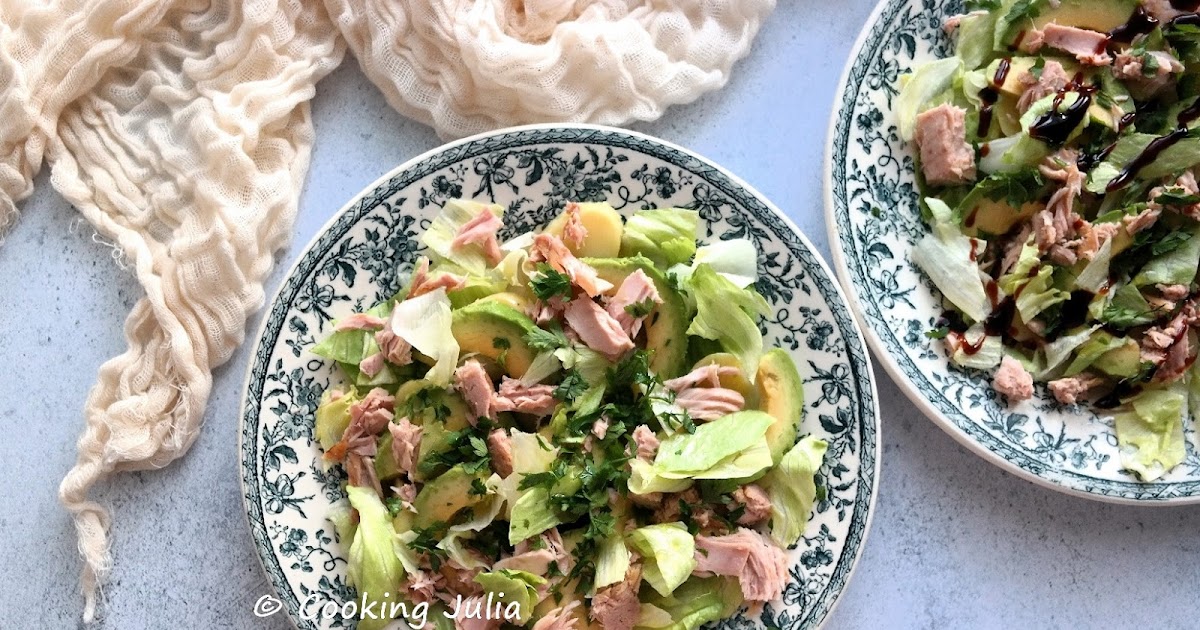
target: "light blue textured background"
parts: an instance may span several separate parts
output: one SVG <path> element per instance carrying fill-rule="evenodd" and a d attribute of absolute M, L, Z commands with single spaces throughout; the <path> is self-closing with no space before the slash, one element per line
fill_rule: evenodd
<path fill-rule="evenodd" d="M 965 451 L 916 411 L 881 370 L 877 370 L 883 416 L 883 466 L 873 527 L 856 573 L 827 628 L 970 628 L 1195 627 L 1200 554 L 1200 507 L 1153 509 L 1106 505 L 1060 495 L 1007 475 Z M 0 356 L 0 430 L 5 478 L 0 493 L 0 561 L 5 589 L 0 590 L 0 628 L 69 628 L 78 625 L 77 557 L 72 526 L 55 498 L 58 481 L 75 459 L 74 443 L 83 425 L 80 410 L 100 363 L 123 350 L 122 323 L 141 291 L 129 273 L 122 271 L 42 175 L 18 225 L 0 250 Z M 251 616 L 252 602 L 268 591 L 242 513 L 236 454 L 238 410 L 249 344 L 216 374 L 204 431 L 187 457 L 162 471 L 123 475 L 98 489 L 94 496 L 114 509 L 114 570 L 100 628 L 288 628 L 285 618 L 261 620 Z M 844 61 L 871 8 L 872 0 L 783 0 L 726 89 L 670 111 L 662 121 L 633 127 L 693 149 L 739 174 L 785 210 L 828 259 L 820 169 L 831 103 Z M 313 105 L 318 139 L 292 246 L 281 254 L 267 291 L 273 292 L 307 240 L 354 194 L 392 167 L 440 143 L 431 130 L 396 115 L 350 59 L 320 85 Z"/>

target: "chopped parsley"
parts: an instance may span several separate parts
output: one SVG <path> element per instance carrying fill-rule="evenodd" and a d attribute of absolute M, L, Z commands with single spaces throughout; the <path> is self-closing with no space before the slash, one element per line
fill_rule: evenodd
<path fill-rule="evenodd" d="M 656 304 L 652 299 L 648 298 L 642 301 L 632 304 L 625 307 L 624 311 L 633 317 L 639 318 L 648 316 L 654 308 Z"/>
<path fill-rule="evenodd" d="M 531 349 L 538 352 L 551 351 L 569 346 L 569 341 L 566 337 L 561 327 L 556 322 L 552 322 L 551 327 L 547 329 L 539 328 L 535 328 L 524 335 L 524 340 L 527 346 Z"/>
<path fill-rule="evenodd" d="M 557 399 L 564 402 L 569 402 L 573 401 L 584 393 L 588 388 L 588 384 L 578 370 L 573 368 L 568 370 L 559 385 L 553 390 L 553 396 Z"/>
<path fill-rule="evenodd" d="M 511 349 L 511 343 L 507 337 L 494 337 L 492 343 L 493 349 L 501 350 L 497 358 L 497 362 L 502 365 L 506 365 L 506 359 L 508 351 Z"/>
<path fill-rule="evenodd" d="M 555 270 L 546 263 L 540 263 L 537 268 L 538 273 L 529 281 L 531 291 L 539 300 L 547 301 L 556 296 L 566 299 L 570 299 L 572 295 L 572 287 L 570 277 Z"/>

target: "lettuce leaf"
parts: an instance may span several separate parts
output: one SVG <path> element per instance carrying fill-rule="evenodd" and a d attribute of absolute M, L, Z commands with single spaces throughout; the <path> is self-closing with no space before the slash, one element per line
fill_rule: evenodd
<path fill-rule="evenodd" d="M 895 103 L 895 107 L 900 135 L 904 141 L 912 141 L 915 131 L 917 117 L 932 99 L 952 86 L 955 79 L 963 70 L 963 61 L 956 57 L 949 57 L 918 66 L 912 74 L 901 77 L 902 87 Z"/>
<path fill-rule="evenodd" d="M 539 600 L 538 588 L 546 583 L 546 579 L 524 571 L 502 569 L 498 571 L 478 574 L 474 579 L 494 601 L 504 604 L 504 610 L 510 602 L 518 605 L 517 625 L 523 625 L 530 619 Z"/>
<path fill-rule="evenodd" d="M 956 349 L 949 357 L 951 362 L 956 366 L 968 369 L 989 370 L 999 366 L 1003 356 L 1003 343 L 999 336 L 987 335 L 983 324 L 974 324 L 963 335 L 966 344 Z M 973 348 L 978 347 L 977 351 L 968 352 L 967 345 Z"/>
<path fill-rule="evenodd" d="M 439 261 L 450 261 L 466 270 L 470 274 L 483 275 L 491 266 L 487 258 L 478 247 L 472 246 L 453 249 L 452 244 L 461 227 L 477 216 L 480 212 L 488 211 L 500 218 L 504 215 L 504 207 L 497 204 L 483 204 L 469 200 L 453 199 L 446 202 L 438 216 L 434 218 L 429 227 L 421 237 L 421 242 L 430 250 L 436 254 Z"/>
<path fill-rule="evenodd" d="M 1022 248 L 1018 261 L 1010 271 L 999 278 L 999 288 L 1008 295 L 1016 295 L 1016 306 L 1023 322 L 1030 322 L 1046 309 L 1070 299 L 1070 292 L 1056 288 L 1053 277 L 1055 266 L 1041 264 L 1039 253 L 1035 240 L 1031 237 Z"/>
<path fill-rule="evenodd" d="M 661 625 L 648 626 L 663 630 L 694 630 L 709 622 L 721 620 L 733 614 L 745 601 L 737 580 L 717 577 L 705 578 L 693 577 L 680 586 L 669 596 L 663 596 L 653 593 L 644 601 L 638 627 L 642 627 L 641 618 Z M 657 614 L 646 606 L 651 606 L 667 615 Z M 669 623 L 661 623 L 669 619 Z"/>
<path fill-rule="evenodd" d="M 443 388 L 449 385 L 458 361 L 460 348 L 451 328 L 452 320 L 451 305 L 444 288 L 438 289 L 395 305 L 388 324 L 394 333 L 409 343 L 414 349 L 434 359 L 435 364 L 426 374 L 425 379 Z"/>
<path fill-rule="evenodd" d="M 628 534 L 629 545 L 643 557 L 643 576 L 659 595 L 668 596 L 678 587 L 686 581 L 696 566 L 695 555 L 695 540 L 682 522 L 653 525 L 639 528 Z"/>
<path fill-rule="evenodd" d="M 667 437 L 661 444 L 653 466 L 660 471 L 674 473 L 699 473 L 715 467 L 728 457 L 737 455 L 754 447 L 763 440 L 768 427 L 776 421 L 772 416 L 762 411 L 748 410 L 730 414 L 699 426 L 694 434 L 682 433 Z"/>
<path fill-rule="evenodd" d="M 821 464 L 828 445 L 825 441 L 807 435 L 783 456 L 777 468 L 767 474 L 762 483 L 766 488 L 771 501 L 771 536 L 777 544 L 786 549 L 799 541 L 810 517 L 816 496 L 815 475 Z"/>
<path fill-rule="evenodd" d="M 1173 285 L 1177 284 L 1190 285 L 1195 278 L 1200 260 L 1200 223 L 1183 233 L 1191 235 L 1182 244 L 1169 252 L 1155 257 L 1147 263 L 1133 280 L 1132 284 L 1139 287 L 1156 284 Z"/>
<path fill-rule="evenodd" d="M 675 208 L 640 210 L 627 219 L 621 239 L 620 256 L 627 257 L 639 254 L 644 255 L 660 267 L 664 268 L 686 262 L 696 253 L 696 242 L 700 219 L 698 211 Z"/>
<path fill-rule="evenodd" d="M 933 233 L 922 238 L 913 249 L 910 257 L 926 274 L 942 294 L 973 322 L 983 322 L 991 313 L 993 308 L 985 288 L 977 262 L 972 260 L 971 251 L 982 252 L 986 244 L 982 241 L 970 238 L 962 234 L 954 223 L 952 210 L 941 200 L 927 197 L 926 202 L 933 215 Z"/>
<path fill-rule="evenodd" d="M 629 490 L 632 494 L 639 495 L 662 492 L 667 493 L 681 492 L 693 484 L 690 478 L 669 478 L 664 476 L 651 463 L 638 459 L 630 460 L 631 474 L 628 483 Z"/>
<path fill-rule="evenodd" d="M 400 602 L 399 587 L 405 576 L 405 570 L 397 553 L 397 548 L 400 544 L 396 537 L 387 509 L 373 490 L 349 485 L 346 490 L 352 507 L 359 513 L 359 523 L 349 550 L 347 566 L 347 582 L 354 586 L 365 601 L 379 603 L 372 610 L 387 613 L 393 604 Z M 387 626 L 390 620 L 386 618 L 373 618 L 369 615 L 359 621 L 358 627 L 367 630 L 376 630 Z"/>
<path fill-rule="evenodd" d="M 1000 14 L 996 11 L 971 12 L 961 17 L 957 31 L 955 53 L 962 61 L 966 70 L 973 70 L 982 66 L 985 61 L 992 56 L 994 47 L 994 32 L 996 21 Z"/>
<path fill-rule="evenodd" d="M 327 389 L 323 394 L 315 414 L 315 423 L 314 434 L 322 449 L 326 451 L 340 441 L 350 421 L 350 408 L 360 400 L 356 391 L 352 389 L 345 393 L 336 401 L 331 399 L 331 390 Z"/>
<path fill-rule="evenodd" d="M 748 378 L 753 381 L 756 372 L 748 366 L 757 366 L 763 352 L 763 341 L 756 316 L 770 314 L 770 308 L 765 299 L 756 292 L 741 288 L 726 278 L 720 275 L 708 264 L 701 264 L 695 270 L 688 284 L 689 293 L 696 299 L 697 313 L 687 330 L 687 334 L 719 342 L 724 350 L 736 356 L 740 361 Z"/>
<path fill-rule="evenodd" d="M 1094 256 L 1076 278 L 1075 283 L 1076 287 L 1098 294 L 1109 281 L 1110 269 L 1112 257 L 1112 250 L 1113 238 L 1108 238 L 1100 247 Z"/>
<path fill-rule="evenodd" d="M 979 159 L 979 170 L 989 175 L 1017 171 L 1035 166 L 1051 153 L 1049 146 L 1042 142 L 1032 137 L 1027 132 L 1022 132 L 986 143 L 987 154 Z"/>
<path fill-rule="evenodd" d="M 681 284 L 687 284 L 698 265 L 705 264 L 711 266 L 713 270 L 739 287 L 744 288 L 751 286 L 757 281 L 757 250 L 753 242 L 744 238 L 719 240 L 707 245 L 700 246 L 697 250 L 694 259 L 690 265 L 677 264 L 668 271 L 674 274 Z"/>
<path fill-rule="evenodd" d="M 1123 466 L 1139 475 L 1142 481 L 1148 482 L 1157 479 L 1183 461 L 1185 457 L 1185 440 L 1182 421 L 1187 397 L 1187 390 L 1181 383 L 1169 389 L 1153 389 L 1144 391 L 1130 401 L 1130 410 L 1115 414 L 1115 425 Z"/>
<path fill-rule="evenodd" d="M 1088 328 L 1083 328 L 1073 333 L 1064 335 L 1044 347 L 1046 363 L 1042 371 L 1036 374 L 1038 380 L 1050 380 L 1050 376 L 1056 372 L 1071 356 L 1074 351 L 1087 343 L 1099 329 L 1099 325 Z"/>
<path fill-rule="evenodd" d="M 597 589 L 623 581 L 630 565 L 631 555 L 622 537 L 618 534 L 613 534 L 604 540 L 600 547 L 596 563 L 595 575 L 593 587 Z"/>

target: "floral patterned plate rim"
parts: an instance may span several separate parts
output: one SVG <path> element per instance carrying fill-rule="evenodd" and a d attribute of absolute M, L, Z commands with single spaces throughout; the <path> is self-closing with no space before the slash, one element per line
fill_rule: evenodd
<path fill-rule="evenodd" d="M 312 619 L 315 607 L 354 598 L 345 580 L 345 552 L 324 515 L 335 502 L 344 500 L 341 468 L 323 469 L 312 438 L 313 412 L 322 391 L 335 381 L 333 368 L 303 349 L 330 329 L 331 320 L 366 307 L 394 293 L 420 250 L 416 237 L 447 198 L 466 197 L 506 204 L 505 238 L 545 224 L 570 200 L 607 200 L 624 213 L 643 207 L 686 206 L 700 211 L 705 239 L 747 237 L 759 244 L 760 289 L 775 312 L 764 322 L 767 343 L 791 350 L 803 375 L 806 404 L 804 432 L 816 433 L 831 444 L 817 478 L 825 491 L 799 545 L 791 551 L 792 566 L 786 591 L 753 619 L 743 613 L 716 625 L 722 628 L 772 627 L 793 630 L 820 627 L 855 567 L 870 523 L 878 471 L 878 407 L 869 354 L 839 286 L 812 247 L 789 219 L 750 187 L 720 167 L 681 148 L 635 132 L 592 126 L 537 125 L 504 130 L 451 143 L 408 161 L 367 188 L 332 218 L 302 253 L 271 303 L 249 366 L 243 400 L 240 437 L 241 482 L 250 529 L 265 572 L 296 626 L 302 628 L 352 627 L 353 622 L 339 617 Z"/>
<path fill-rule="evenodd" d="M 1113 502 L 1159 505 L 1200 502 L 1200 454 L 1192 427 L 1188 427 L 1186 461 L 1160 480 L 1145 484 L 1121 469 L 1112 419 L 1083 408 L 1062 407 L 1041 387 L 1036 397 L 1010 409 L 999 400 L 986 377 L 951 368 L 939 344 L 924 335 L 940 313 L 936 290 L 908 259 L 908 250 L 926 231 L 919 215 L 912 150 L 900 140 L 892 110 L 898 77 L 920 63 L 952 54 L 952 45 L 942 26 L 944 18 L 964 12 L 962 0 L 882 0 L 868 21 L 847 64 L 838 93 L 841 97 L 832 115 L 826 155 L 825 177 L 826 217 L 834 264 L 877 358 L 899 386 L 928 417 L 973 452 L 1017 476 L 1071 495 Z"/>

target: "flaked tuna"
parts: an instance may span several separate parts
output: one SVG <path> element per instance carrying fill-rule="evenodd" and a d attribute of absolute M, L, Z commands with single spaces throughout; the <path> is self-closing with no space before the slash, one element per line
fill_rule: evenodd
<path fill-rule="evenodd" d="M 503 429 L 495 429 L 488 434 L 487 445 L 493 470 L 503 479 L 513 474 L 513 450 L 510 435 Z"/>
<path fill-rule="evenodd" d="M 975 153 L 970 144 L 966 143 L 965 110 L 948 104 L 944 104 L 917 115 L 914 139 L 919 149 L 922 170 L 928 183 L 937 186 L 967 183 L 974 179 L 976 174 Z"/>
<path fill-rule="evenodd" d="M 451 249 L 458 249 L 471 245 L 477 245 L 491 264 L 496 265 L 503 257 L 498 240 L 497 233 L 503 225 L 502 220 L 488 209 L 484 208 L 473 218 L 461 227 L 451 243 Z"/>
<path fill-rule="evenodd" d="M 615 294 L 609 301 L 606 308 L 607 312 L 615 319 L 630 338 L 635 338 L 641 329 L 643 321 L 647 315 L 635 315 L 629 312 L 630 308 L 649 303 L 651 305 L 661 304 L 662 300 L 652 280 L 639 268 L 628 276 L 622 283 Z"/>
<path fill-rule="evenodd" d="M 1093 66 L 1106 66 L 1111 64 L 1113 60 L 1106 50 L 1108 39 L 1106 34 L 1095 31 L 1066 26 L 1051 22 L 1042 29 L 1041 36 L 1044 45 L 1069 53 L 1082 63 Z"/>
<path fill-rule="evenodd" d="M 740 528 L 735 533 L 723 536 L 696 536 L 696 573 L 737 577 L 746 601 L 765 602 L 773 600 L 781 594 L 787 580 L 788 561 L 784 551 L 764 538 L 762 534 L 750 529 Z"/>
<path fill-rule="evenodd" d="M 583 245 L 587 235 L 587 229 L 582 223 L 580 207 L 577 203 L 572 202 L 567 204 L 565 211 L 566 213 L 566 219 L 563 228 L 563 240 L 573 246 L 577 250 Z"/>
<path fill-rule="evenodd" d="M 623 329 L 618 321 L 593 300 L 578 298 L 570 301 L 564 310 L 564 316 L 567 324 L 585 345 L 611 360 L 617 360 L 625 353 L 634 348 L 633 342 Z"/>
<path fill-rule="evenodd" d="M 465 285 L 465 278 L 446 272 L 441 273 L 434 277 L 429 276 L 429 268 L 430 264 L 428 258 L 422 257 L 413 275 L 407 297 L 409 299 L 432 292 L 440 288 L 445 288 L 448 292 L 461 288 Z"/>
<path fill-rule="evenodd" d="M 640 604 L 638 593 L 642 579 L 642 570 L 639 562 L 630 565 L 622 582 L 599 589 L 592 600 L 590 614 L 592 619 L 596 621 L 606 630 L 631 630 L 637 623 L 640 612 Z"/>
<path fill-rule="evenodd" d="M 543 233 L 536 236 L 530 250 L 530 262 L 547 262 L 553 269 L 568 276 L 573 284 L 592 298 L 607 292 L 613 288 L 612 284 L 600 278 L 594 269 L 577 258 L 558 237 Z"/>
<path fill-rule="evenodd" d="M 355 313 L 339 321 L 335 327 L 335 331 L 356 330 L 373 331 L 382 329 L 386 323 L 384 319 L 376 316 L 364 313 Z"/>
<path fill-rule="evenodd" d="M 553 413 L 558 403 L 553 394 L 555 387 L 547 384 L 525 385 L 520 380 L 504 376 L 493 404 L 498 411 L 513 411 L 538 416 L 546 416 Z"/>
<path fill-rule="evenodd" d="M 469 419 L 473 427 L 479 418 L 495 419 L 497 410 L 494 405 L 495 392 L 491 378 L 481 364 L 476 359 L 469 359 L 456 369 L 454 387 L 462 396 L 467 405 L 470 412 Z"/>
<path fill-rule="evenodd" d="M 648 461 L 652 461 L 655 457 L 660 446 L 660 442 L 655 432 L 646 425 L 638 425 L 634 430 L 632 436 L 637 449 L 636 457 Z"/>
<path fill-rule="evenodd" d="M 772 505 L 768 493 L 760 486 L 756 484 L 747 484 L 735 490 L 732 495 L 733 501 L 744 509 L 737 521 L 738 525 L 753 526 L 763 524 L 770 518 Z"/>
<path fill-rule="evenodd" d="M 392 444 L 393 457 L 398 471 L 410 476 L 416 465 L 422 433 L 422 428 L 411 423 L 408 418 L 401 418 L 387 426 L 393 439 Z"/>
<path fill-rule="evenodd" d="M 1000 365 L 993 378 L 993 388 L 1013 403 L 1027 400 L 1033 397 L 1034 387 L 1032 376 L 1019 361 L 1010 356 L 1005 355 L 1002 359 Z"/>

